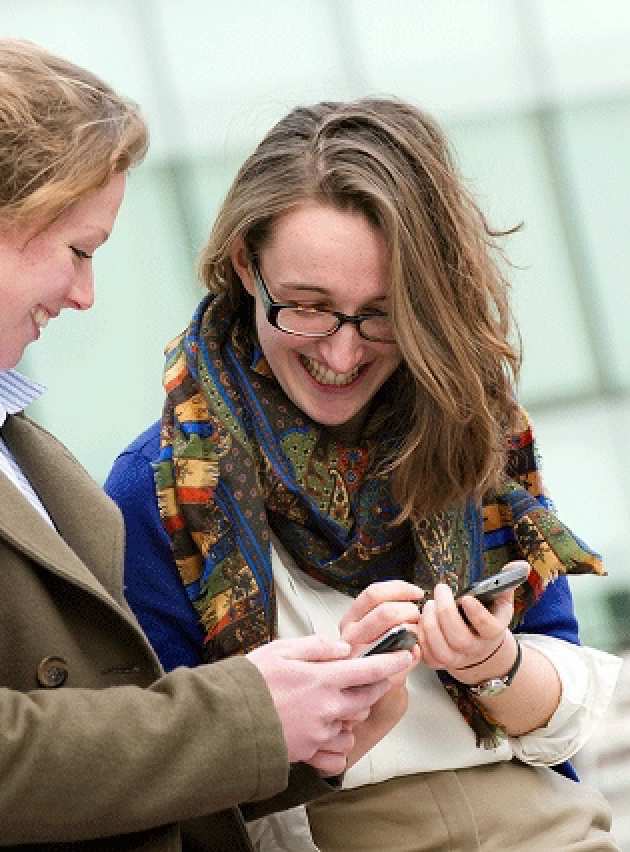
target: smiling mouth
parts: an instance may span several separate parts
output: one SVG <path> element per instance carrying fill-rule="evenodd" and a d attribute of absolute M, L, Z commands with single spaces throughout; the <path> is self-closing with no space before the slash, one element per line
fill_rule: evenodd
<path fill-rule="evenodd" d="M 346 386 L 355 381 L 359 375 L 361 368 L 357 367 L 346 373 L 335 373 L 327 367 L 318 362 L 301 354 L 299 357 L 301 363 L 312 378 L 320 385 L 337 387 Z"/>

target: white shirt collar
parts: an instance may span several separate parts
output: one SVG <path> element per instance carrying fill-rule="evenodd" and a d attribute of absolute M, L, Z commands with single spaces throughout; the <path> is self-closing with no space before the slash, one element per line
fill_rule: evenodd
<path fill-rule="evenodd" d="M 0 429 L 5 422 L 7 415 L 16 413 L 20 411 L 43 394 L 45 387 L 27 378 L 14 369 L 0 371 Z"/>

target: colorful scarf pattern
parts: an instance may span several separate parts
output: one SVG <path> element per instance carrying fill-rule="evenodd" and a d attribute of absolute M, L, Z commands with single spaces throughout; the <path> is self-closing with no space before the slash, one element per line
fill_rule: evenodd
<path fill-rule="evenodd" d="M 506 487 L 482 501 L 437 514 L 414 525 L 389 525 L 398 512 L 382 469 L 398 440 L 392 414 L 398 376 L 393 376 L 375 399 L 358 445 L 343 447 L 289 401 L 270 371 L 247 325 L 233 312 L 224 294 L 203 299 L 188 329 L 167 347 L 164 380 L 167 397 L 162 421 L 160 457 L 154 468 L 161 518 L 170 537 L 179 574 L 205 632 L 205 657 L 209 662 L 249 651 L 275 636 L 275 605 L 269 532 L 274 530 L 301 569 L 343 593 L 354 596 L 373 581 L 403 578 L 431 592 L 438 580 L 448 582 L 455 591 L 475 579 L 493 574 L 512 558 L 526 558 L 532 566 L 529 579 L 516 595 L 515 625 L 559 573 L 604 573 L 599 557 L 559 522 L 544 494 L 531 429 L 523 413 L 523 428 L 511 440 Z M 445 675 L 444 684 L 483 742 L 493 744 L 498 733 L 490 720 L 484 720 L 466 692 Z"/>

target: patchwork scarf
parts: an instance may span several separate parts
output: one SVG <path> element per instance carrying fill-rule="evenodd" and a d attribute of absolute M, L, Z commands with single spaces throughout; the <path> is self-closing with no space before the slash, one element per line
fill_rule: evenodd
<path fill-rule="evenodd" d="M 164 384 L 167 396 L 162 420 L 160 457 L 155 465 L 156 489 L 162 521 L 169 535 L 179 574 L 204 631 L 204 658 L 210 662 L 251 650 L 275 637 L 276 613 L 269 532 L 275 532 L 302 571 L 352 597 L 373 582 L 396 578 L 411 581 L 430 593 L 438 581 L 447 582 L 455 592 L 470 582 L 492 574 L 513 558 L 527 558 L 532 568 L 527 582 L 516 591 L 515 625 L 559 573 L 604 573 L 599 558 L 558 521 L 543 491 L 531 429 L 524 413 L 522 429 L 510 439 L 507 481 L 501 491 L 410 524 L 391 525 L 398 512 L 383 466 L 401 443 L 400 427 L 392 415 L 403 371 L 393 375 L 375 397 L 358 443 L 346 447 L 305 415 L 286 396 L 269 369 L 251 329 L 251 323 L 234 311 L 225 295 L 207 295 L 198 308 L 187 331 L 167 345 Z M 494 746 L 501 732 L 462 687 L 442 672 L 444 686 L 485 745 Z"/>

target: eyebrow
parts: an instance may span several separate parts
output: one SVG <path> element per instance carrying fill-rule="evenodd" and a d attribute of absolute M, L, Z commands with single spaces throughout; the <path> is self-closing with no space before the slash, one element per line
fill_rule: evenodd
<path fill-rule="evenodd" d="M 305 293 L 309 293 L 320 294 L 328 298 L 332 295 L 330 290 L 327 289 L 314 284 L 287 282 L 279 282 L 276 286 L 280 287 L 287 290 L 296 291 L 301 291 Z M 387 302 L 387 295 L 383 295 L 381 296 L 377 296 L 367 301 L 366 304 L 369 304 L 373 302 Z"/>
<path fill-rule="evenodd" d="M 276 285 L 288 290 L 294 290 L 319 293 L 323 295 L 330 295 L 330 291 L 325 288 L 312 284 L 289 282 L 283 282 Z"/>

